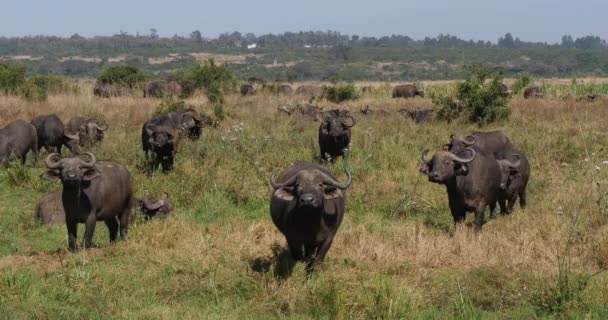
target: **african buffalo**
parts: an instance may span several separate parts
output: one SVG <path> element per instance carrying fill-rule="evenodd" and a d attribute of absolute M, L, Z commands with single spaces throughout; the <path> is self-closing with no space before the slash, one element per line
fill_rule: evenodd
<path fill-rule="evenodd" d="M 360 114 L 367 116 L 389 116 L 390 114 L 388 111 L 379 109 L 378 110 L 374 110 L 370 109 L 369 105 L 367 105 L 362 109 L 360 110 Z"/>
<path fill-rule="evenodd" d="M 108 129 L 108 125 L 105 121 L 92 118 L 74 117 L 68 121 L 65 130 L 70 134 L 76 134 L 80 137 L 78 141 L 80 147 L 84 147 L 86 145 L 92 145 L 96 143 L 101 143 L 104 138 L 104 132 Z"/>
<path fill-rule="evenodd" d="M 251 84 L 242 84 L 240 88 L 240 92 L 242 96 L 251 96 L 256 94 L 256 90 L 254 86 Z"/>
<path fill-rule="evenodd" d="M 430 122 L 434 120 L 435 118 L 435 113 L 433 109 L 416 110 L 400 109 L 397 113 L 402 116 L 413 120 L 417 123 L 424 122 Z"/>
<path fill-rule="evenodd" d="M 36 208 L 35 215 L 36 221 L 44 225 L 65 224 L 65 212 L 63 207 L 62 196 L 62 190 L 56 190 L 48 193 L 42 198 L 38 202 Z"/>
<path fill-rule="evenodd" d="M 170 214 L 173 209 L 173 205 L 171 201 L 166 194 L 162 199 L 156 200 L 137 200 L 138 204 L 146 220 L 157 218 L 165 218 Z"/>
<path fill-rule="evenodd" d="M 356 123 L 353 117 L 338 110 L 333 110 L 326 113 L 326 115 L 319 127 L 319 132 L 318 139 L 320 150 L 320 154 L 321 160 L 326 159 L 327 154 L 332 163 L 340 156 L 344 156 L 345 150 L 349 147 L 351 140 L 351 132 L 350 130 Z"/>
<path fill-rule="evenodd" d="M 504 98 L 508 98 L 511 97 L 513 92 L 512 91 L 508 86 L 503 83 L 501 83 L 499 84 L 500 96 Z"/>
<path fill-rule="evenodd" d="M 115 162 L 97 162 L 95 156 L 91 153 L 87 153 L 89 160 L 84 160 L 79 157 L 61 158 L 59 154 L 50 154 L 45 161 L 48 169 L 41 177 L 53 182 L 61 181 L 63 185 L 62 198 L 63 207 L 65 212 L 69 248 L 72 252 L 76 249 L 77 233 L 77 223 L 86 223 L 84 242 L 84 248 L 91 248 L 93 235 L 97 221 L 104 221 L 109 229 L 110 241 L 115 242 L 119 227 L 122 240 L 126 240 L 129 226 L 129 219 L 134 198 L 132 176 L 124 166 Z"/>
<path fill-rule="evenodd" d="M 303 86 L 299 86 L 296 90 L 296 94 L 298 95 L 302 95 L 314 97 L 321 98 L 323 97 L 325 93 L 325 89 L 321 87 L 308 85 L 301 85 Z"/>
<path fill-rule="evenodd" d="M 271 197 L 271 217 L 278 230 L 284 235 L 293 258 L 297 261 L 307 261 L 307 271 L 312 271 L 315 265 L 322 263 L 331 245 L 335 235 L 343 219 L 345 206 L 345 196 L 344 191 L 350 186 L 352 179 L 350 172 L 346 169 L 347 182 L 343 184 L 339 183 L 334 175 L 325 167 L 318 164 L 305 162 L 297 162 L 289 168 L 275 180 L 276 170 L 272 175 L 270 181 L 274 191 Z"/>
<path fill-rule="evenodd" d="M 159 164 L 162 165 L 163 172 L 167 173 L 172 170 L 174 162 L 175 155 L 177 151 L 180 139 L 185 129 L 182 124 L 176 125 L 171 121 L 163 121 L 167 118 L 161 117 L 157 118 L 154 118 L 144 124 L 142 128 L 142 145 L 146 158 L 148 157 L 148 152 L 151 151 L 155 154 L 151 167 L 154 171 L 158 168 Z"/>
<path fill-rule="evenodd" d="M 109 84 L 105 84 L 97 83 L 94 88 L 93 92 L 94 96 L 103 98 L 120 97 L 129 96 L 131 91 L 127 88 L 113 85 Z"/>
<path fill-rule="evenodd" d="M 177 81 L 155 80 L 147 83 L 144 89 L 144 98 L 149 97 L 154 98 L 179 97 L 182 93 L 182 87 Z"/>
<path fill-rule="evenodd" d="M 519 197 L 520 208 L 524 209 L 527 202 L 527 186 L 530 175 L 530 169 L 528 160 L 525 154 L 514 150 L 511 158 L 515 158 L 514 162 L 506 159 L 497 160 L 501 171 L 501 180 L 500 187 L 502 192 L 501 197 L 501 209 L 503 209 L 503 213 L 510 214 L 517 199 Z M 508 201 L 505 212 L 504 200 Z"/>
<path fill-rule="evenodd" d="M 13 156 L 21 158 L 22 163 L 25 164 L 27 153 L 31 151 L 36 159 L 37 158 L 38 148 L 38 137 L 34 126 L 22 120 L 16 120 L 0 130 L 0 167 L 3 167 L 7 165 Z"/>
<path fill-rule="evenodd" d="M 448 151 L 439 151 L 430 159 L 425 158 L 428 150 L 422 153 L 423 167 L 420 171 L 427 176 L 430 182 L 445 185 L 448 193 L 449 205 L 455 224 L 465 222 L 466 212 L 475 212 L 475 230 L 480 231 L 484 222 L 485 209 L 489 204 L 491 212 L 493 212 L 499 197 L 501 176 L 498 162 L 491 156 L 487 156 L 469 147 L 455 154 Z"/>
<path fill-rule="evenodd" d="M 534 87 L 530 87 L 525 89 L 524 92 L 524 97 L 525 99 L 536 98 L 543 98 L 544 96 L 540 88 L 535 86 Z"/>
<path fill-rule="evenodd" d="M 505 158 L 505 155 L 512 151 L 514 147 L 509 138 L 502 130 L 496 130 L 498 131 L 482 132 L 475 132 L 468 136 L 463 138 L 452 134 L 448 143 L 443 147 L 448 151 L 456 153 L 468 147 L 472 147 L 478 151 L 484 152 L 487 155 L 492 155 L 497 159 L 501 159 Z"/>
<path fill-rule="evenodd" d="M 291 95 L 293 94 L 293 90 L 291 86 L 286 84 L 283 84 L 279 86 L 277 90 L 277 93 L 281 95 Z"/>
<path fill-rule="evenodd" d="M 32 119 L 31 124 L 36 128 L 38 140 L 38 148 L 39 150 L 44 147 L 47 152 L 56 152 L 61 154 L 61 150 L 64 145 L 73 153 L 75 154 L 79 153 L 79 134 L 71 134 L 66 131 L 63 123 L 59 117 L 53 114 L 50 115 L 43 115 L 37 116 Z M 51 150 L 52 147 L 55 150 Z"/>
<path fill-rule="evenodd" d="M 412 98 L 416 96 L 424 97 L 424 91 L 422 90 L 417 89 L 416 85 L 412 85 L 408 84 L 409 85 L 399 85 L 395 86 L 392 93 L 392 97 L 395 98 Z"/>

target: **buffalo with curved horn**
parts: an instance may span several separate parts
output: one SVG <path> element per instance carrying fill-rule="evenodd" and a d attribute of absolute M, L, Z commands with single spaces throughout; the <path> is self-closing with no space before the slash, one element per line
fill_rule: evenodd
<path fill-rule="evenodd" d="M 346 111 L 338 110 L 332 110 L 327 112 L 325 117 L 319 128 L 319 134 L 318 139 L 320 150 L 320 154 L 321 160 L 326 159 L 327 156 L 333 164 L 337 157 L 344 156 L 345 150 L 349 148 L 351 141 L 351 129 L 356 123 L 355 119 Z"/>
<path fill-rule="evenodd" d="M 115 162 L 97 161 L 95 155 L 91 153 L 86 153 L 90 160 L 85 160 L 78 156 L 62 159 L 59 154 L 53 153 L 46 158 L 46 165 L 49 169 L 41 177 L 52 182 L 61 181 L 63 186 L 62 195 L 62 202 L 68 234 L 68 244 L 71 251 L 76 250 L 77 230 L 77 224 L 82 222 L 86 225 L 84 241 L 84 248 L 91 248 L 93 235 L 97 221 L 104 221 L 109 229 L 111 243 L 116 240 L 119 227 L 122 240 L 126 240 L 128 231 L 131 208 L 134 199 L 133 188 L 133 179 L 125 166 Z"/>
<path fill-rule="evenodd" d="M 339 183 L 335 176 L 325 167 L 319 164 L 304 162 L 297 162 L 277 178 L 275 179 L 276 170 L 272 175 L 270 181 L 274 191 L 271 198 L 271 214 L 274 224 L 285 237 L 292 256 L 297 261 L 307 261 L 307 270 L 311 271 L 316 264 L 322 263 L 331 245 L 335 235 L 343 219 L 345 206 L 345 191 L 351 185 L 352 179 L 351 173 L 346 169 L 347 183 Z"/>
<path fill-rule="evenodd" d="M 457 153 L 446 151 L 439 151 L 430 159 L 426 157 L 428 150 L 422 153 L 423 166 L 421 172 L 428 176 L 429 181 L 446 186 L 450 208 L 455 224 L 465 222 L 466 212 L 475 212 L 475 230 L 481 230 L 484 220 L 484 212 L 487 205 L 493 211 L 498 200 L 501 177 L 498 162 L 491 156 L 487 156 L 468 147 Z"/>

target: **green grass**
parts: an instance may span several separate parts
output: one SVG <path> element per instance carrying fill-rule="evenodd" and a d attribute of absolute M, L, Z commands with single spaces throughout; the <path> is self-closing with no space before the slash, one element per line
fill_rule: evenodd
<path fill-rule="evenodd" d="M 144 157 L 140 149 L 140 127 L 160 101 L 137 99 L 94 100 L 88 96 L 53 96 L 41 106 L 0 97 L 0 107 L 25 120 L 40 107 L 59 113 L 64 120 L 76 114 L 102 114 L 111 126 L 103 145 L 92 148 L 99 159 L 111 159 L 126 164 L 134 176 L 138 197 L 155 198 L 168 191 L 176 206 L 173 217 L 145 223 L 138 212 L 127 241 L 110 246 L 106 227 L 100 223 L 95 232 L 94 249 L 68 254 L 66 228 L 38 226 L 33 221 L 35 203 L 44 193 L 61 187 L 37 178 L 45 170 L 41 161 L 0 171 L 0 319 L 51 319 L 74 318 L 99 319 L 555 319 L 605 319 L 608 315 L 608 235 L 607 194 L 608 188 L 608 144 L 606 136 L 608 109 L 602 103 L 587 105 L 558 100 L 512 101 L 512 119 L 487 129 L 503 128 L 530 159 L 533 175 L 529 188 L 529 208 L 488 222 L 479 236 L 466 227 L 453 228 L 444 187 L 428 183 L 418 172 L 421 150 L 439 148 L 451 133 L 465 134 L 478 128 L 460 123 L 417 124 L 398 117 L 359 118 L 353 130 L 353 144 L 348 164 L 353 173 L 353 185 L 347 192 L 347 213 L 323 268 L 309 277 L 301 263 L 286 277 L 285 241 L 269 220 L 269 176 L 275 168 L 284 169 L 297 160 L 313 161 L 318 155 L 316 140 L 319 124 L 274 116 L 278 104 L 301 102 L 295 97 L 268 96 L 245 97 L 229 96 L 225 104 L 227 119 L 218 130 L 206 130 L 199 142 L 181 144 L 174 173 L 145 175 L 138 171 Z M 366 104 L 391 111 L 429 106 L 429 99 L 399 100 L 374 96 L 374 92 L 357 101 L 346 101 L 340 106 L 356 111 Z M 329 166 L 343 180 L 342 159 Z M 187 101 L 208 112 L 203 99 Z"/>

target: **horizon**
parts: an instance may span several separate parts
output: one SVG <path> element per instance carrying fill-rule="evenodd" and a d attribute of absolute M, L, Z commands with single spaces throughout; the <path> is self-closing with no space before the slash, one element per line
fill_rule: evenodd
<path fill-rule="evenodd" d="M 147 35 L 151 29 L 156 29 L 161 37 L 168 38 L 176 34 L 187 37 L 192 31 L 199 30 L 205 38 L 215 38 L 224 33 L 238 32 L 259 35 L 292 32 L 296 33 L 305 30 L 331 30 L 346 35 L 358 35 L 362 37 L 376 37 L 402 35 L 418 40 L 443 34 L 449 34 L 465 40 L 496 42 L 501 37 L 508 33 L 526 42 L 559 43 L 563 35 L 571 35 L 574 39 L 590 35 L 608 39 L 608 24 L 603 17 L 603 12 L 608 11 L 608 2 L 597 0 L 586 0 L 576 3 L 556 4 L 549 0 L 537 0 L 532 3 L 524 0 L 514 0 L 507 6 L 482 0 L 470 0 L 465 3 L 453 3 L 448 0 L 411 1 L 407 3 L 395 0 L 384 1 L 381 5 L 340 0 L 328 3 L 318 0 L 311 0 L 305 6 L 289 3 L 282 3 L 280 8 L 270 0 L 236 3 L 208 3 L 191 0 L 178 0 L 169 4 L 156 0 L 143 1 L 139 0 L 130 1 L 106 0 L 102 11 L 96 3 L 74 3 L 63 0 L 58 3 L 38 3 L 34 0 L 25 0 L 5 4 L 4 15 L 0 15 L 1 37 L 51 36 L 68 37 L 77 34 L 88 38 L 96 36 L 109 36 L 125 32 L 132 35 Z M 112 16 L 104 14 L 105 7 L 112 11 Z"/>

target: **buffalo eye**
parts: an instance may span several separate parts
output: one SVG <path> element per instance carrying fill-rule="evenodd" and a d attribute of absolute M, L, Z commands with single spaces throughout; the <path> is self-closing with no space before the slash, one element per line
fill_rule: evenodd
<path fill-rule="evenodd" d="M 444 164 L 449 166 L 451 163 L 451 161 L 450 160 L 446 160 L 444 163 Z"/>

